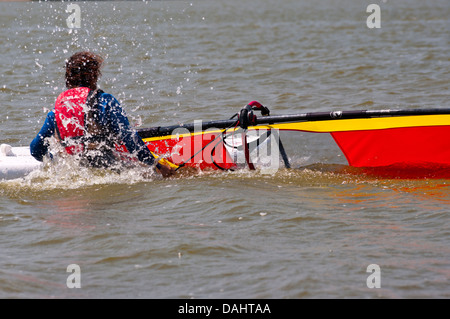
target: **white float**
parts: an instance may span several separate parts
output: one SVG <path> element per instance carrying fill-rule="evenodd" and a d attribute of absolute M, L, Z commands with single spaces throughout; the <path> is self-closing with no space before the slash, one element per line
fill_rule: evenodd
<path fill-rule="evenodd" d="M 30 149 L 29 147 L 13 147 L 7 144 L 0 144 L 0 180 L 6 180 L 20 178 L 25 176 L 31 172 L 35 170 L 40 168 L 43 164 L 31 156 Z"/>

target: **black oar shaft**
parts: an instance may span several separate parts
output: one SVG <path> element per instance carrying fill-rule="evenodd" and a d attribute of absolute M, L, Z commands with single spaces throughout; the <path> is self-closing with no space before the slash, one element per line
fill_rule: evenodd
<path fill-rule="evenodd" d="M 258 125 L 280 123 L 290 122 L 309 121 L 336 120 L 343 119 L 353 119 L 378 117 L 424 115 L 450 114 L 450 108 L 443 108 L 441 109 L 422 109 L 400 110 L 366 110 L 344 111 L 322 112 L 318 112 L 272 116 L 261 116 L 256 119 L 256 124 Z M 190 132 L 194 132 L 196 130 L 203 131 L 211 128 L 222 129 L 228 128 L 236 123 L 236 120 L 231 119 L 229 120 L 221 120 L 196 123 L 192 123 L 176 125 L 161 127 L 157 127 L 138 129 L 138 132 L 141 138 L 146 138 L 171 135 L 176 130 L 184 129 Z"/>

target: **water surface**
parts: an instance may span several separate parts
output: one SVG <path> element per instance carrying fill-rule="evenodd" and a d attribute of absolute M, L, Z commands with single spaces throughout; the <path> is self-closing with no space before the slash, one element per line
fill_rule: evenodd
<path fill-rule="evenodd" d="M 68 167 L 33 173 L 24 179 L 0 182 L 0 298 L 450 298 L 449 281 L 450 275 L 448 210 L 450 199 L 449 180 L 387 178 L 356 172 L 346 167 L 345 159 L 328 135 L 299 133 L 281 135 L 294 169 L 280 168 L 274 175 L 248 171 L 206 173 L 167 180 L 154 176 L 147 180 L 134 171 L 121 174 L 82 171 Z M 450 5 L 447 1 L 380 1 L 382 28 L 368 29 L 366 23 L 368 1 L 260 1 L 80 2 L 82 28 L 67 28 L 67 3 L 0 3 L 0 142 L 27 146 L 42 125 L 46 113 L 64 87 L 64 60 L 77 50 L 92 49 L 107 57 L 100 86 L 120 99 L 133 123 L 146 127 L 202 120 L 226 119 L 252 100 L 258 100 L 272 109 L 272 115 L 313 111 L 364 109 L 449 107 L 449 27 Z M 66 266 L 77 263 L 81 269 L 81 289 L 68 289 Z M 373 263 L 381 267 L 381 288 L 368 289 L 366 268 Z"/>

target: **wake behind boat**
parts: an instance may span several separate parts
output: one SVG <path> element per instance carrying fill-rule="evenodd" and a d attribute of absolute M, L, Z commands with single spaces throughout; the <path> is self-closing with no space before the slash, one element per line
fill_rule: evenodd
<path fill-rule="evenodd" d="M 157 159 L 178 169 L 184 166 L 193 167 L 202 170 L 233 170 L 247 168 L 251 170 L 261 168 L 268 169 L 272 172 L 283 165 L 287 168 L 291 166 L 278 131 L 295 131 L 330 134 L 345 156 L 350 167 L 365 168 L 370 172 L 387 173 L 393 177 L 399 177 L 402 171 L 408 171 L 408 176 L 423 176 L 423 171 L 427 171 L 426 177 L 447 178 L 450 174 L 450 109 L 373 110 L 318 112 L 272 116 L 269 110 L 258 102 L 254 101 L 227 120 L 210 121 L 139 129 L 138 133 Z M 0 154 L 0 180 L 22 177 L 39 168 L 43 165 L 31 156 L 27 147 L 12 147 L 3 143 Z"/>

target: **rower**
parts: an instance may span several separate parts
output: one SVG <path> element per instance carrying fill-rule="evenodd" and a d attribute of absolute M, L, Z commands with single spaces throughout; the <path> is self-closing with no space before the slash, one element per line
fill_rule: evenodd
<path fill-rule="evenodd" d="M 124 149 L 144 165 L 151 167 L 155 166 L 156 159 L 134 129 L 131 126 L 123 108 L 114 96 L 97 89 L 97 81 L 101 73 L 101 67 L 104 60 L 100 56 L 90 52 L 79 52 L 72 55 L 66 63 L 65 79 L 67 90 L 61 93 L 56 101 L 54 110 L 49 112 L 40 131 L 30 144 L 31 155 L 39 161 L 43 161 L 43 157 L 48 154 L 49 148 L 48 138 L 54 136 L 64 148 L 66 153 L 77 157 L 83 165 L 92 167 L 109 168 L 119 164 L 122 160 L 118 150 Z M 163 176 L 167 177 L 174 174 L 174 170 L 170 167 L 156 162 L 156 167 Z"/>

